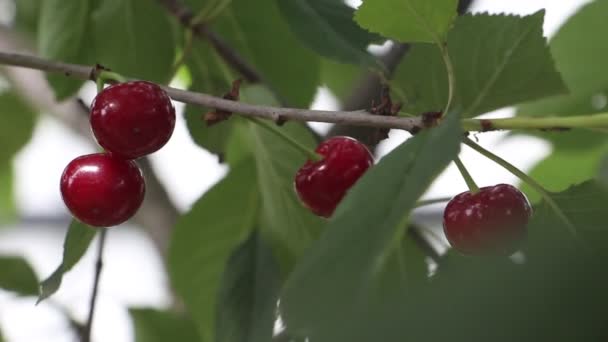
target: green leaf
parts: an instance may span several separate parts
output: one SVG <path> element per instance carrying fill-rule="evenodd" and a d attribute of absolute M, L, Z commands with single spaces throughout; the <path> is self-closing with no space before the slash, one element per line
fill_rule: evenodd
<path fill-rule="evenodd" d="M 294 0 L 290 1 L 276 0 L 279 8 L 289 26 L 294 33 L 302 42 L 322 56 L 341 62 L 359 65 L 366 65 L 377 68 L 381 66 L 376 59 L 367 52 L 367 46 L 374 41 L 379 41 L 379 37 L 360 28 L 353 20 L 354 10 L 342 1 L 330 0 Z"/>
<path fill-rule="evenodd" d="M 173 29 L 166 12 L 157 2 L 145 0 L 103 0 L 91 15 L 97 62 L 119 73 L 132 77 L 144 79 L 159 83 L 167 83 L 171 77 L 172 67 L 176 52 L 176 44 L 173 33 Z"/>
<path fill-rule="evenodd" d="M 570 90 L 570 94 L 545 101 L 538 104 L 557 104 L 554 102 L 569 97 L 574 97 L 593 94 L 596 90 L 608 88 L 608 70 L 605 66 L 605 62 L 608 57 L 608 47 L 602 44 L 603 40 L 595 34 L 608 29 L 608 25 L 602 14 L 608 10 L 608 1 L 594 1 L 582 8 L 564 24 L 552 39 L 550 43 L 551 52 L 555 59 L 556 64 Z"/>
<path fill-rule="evenodd" d="M 461 112 L 464 117 L 473 117 L 503 107 L 565 92 L 566 88 L 554 66 L 542 32 L 544 12 L 541 11 L 529 16 L 492 15 L 482 14 L 461 16 L 448 36 L 448 49 L 453 62 L 456 81 L 455 96 L 452 108 Z M 395 76 L 396 82 L 406 93 L 409 103 L 406 112 L 415 113 L 442 109 L 447 101 L 448 85 L 446 70 L 439 51 L 435 46 L 421 44 L 415 46 L 398 69 Z"/>
<path fill-rule="evenodd" d="M 17 293 L 24 296 L 34 296 L 38 294 L 38 287 L 37 289 L 38 280 L 30 265 L 23 258 L 19 257 L 2 256 L 0 259 L 0 283 L 0 288 Z"/>
<path fill-rule="evenodd" d="M 450 115 L 440 127 L 424 132 L 405 142 L 383 158 L 381 162 L 366 173 L 350 191 L 338 207 L 319 241 L 310 247 L 288 280 L 281 298 L 281 306 L 288 328 L 306 334 L 316 331 L 339 331 L 346 328 L 347 319 L 336 321 L 335 317 L 340 317 L 363 310 L 372 289 L 381 287 L 377 284 L 384 278 L 394 279 L 396 272 L 387 272 L 386 268 L 395 262 L 395 251 L 405 232 L 410 213 L 416 202 L 433 180 L 457 155 L 462 134 L 457 115 Z M 389 287 L 392 281 L 384 281 Z M 393 288 L 390 293 L 401 290 Z"/>
<path fill-rule="evenodd" d="M 258 185 L 250 180 L 256 175 L 251 161 L 247 160 L 232 168 L 228 176 L 221 181 L 198 200 L 189 212 L 180 218 L 175 227 L 169 248 L 168 263 L 170 279 L 176 291 L 183 299 L 194 320 L 199 332 L 205 341 L 213 341 L 215 323 L 215 311 L 218 301 L 217 297 L 225 268 L 231 254 L 249 235 L 255 224 L 258 208 Z"/>
<path fill-rule="evenodd" d="M 593 247 L 597 250 L 604 249 L 608 239 L 608 233 L 605 228 L 607 216 L 605 206 L 608 200 L 608 190 L 601 182 L 592 180 L 573 186 L 562 192 L 551 194 L 552 198 L 562 210 L 574 227 L 577 236 L 572 235 L 572 229 L 543 202 L 535 208 L 537 212 L 529 229 L 531 235 L 528 250 L 546 252 L 546 248 L 560 248 L 566 245 L 574 246 L 574 248 L 583 248 Z"/>
<path fill-rule="evenodd" d="M 15 26 L 22 31 L 29 33 L 36 33 L 41 6 L 43 0 L 20 0 L 15 2 Z"/>
<path fill-rule="evenodd" d="M 189 90 L 221 96 L 229 91 L 231 87 L 229 80 L 235 79 L 223 63 L 207 44 L 194 40 L 191 51 L 186 60 L 186 64 L 190 70 L 192 80 L 192 84 Z M 223 156 L 225 153 L 226 145 L 231 135 L 234 120 L 227 120 L 211 126 L 207 126 L 203 119 L 204 114 L 214 109 L 191 105 L 186 105 L 185 115 L 187 126 L 191 136 L 196 143 L 210 152 Z"/>
<path fill-rule="evenodd" d="M 12 165 L 8 164 L 0 165 L 0 223 L 9 222 L 13 220 L 17 217 L 17 212 L 15 203 L 14 198 L 14 189 L 13 184 L 14 178 Z"/>
<path fill-rule="evenodd" d="M 259 224 L 261 231 L 271 239 L 283 271 L 287 272 L 292 268 L 295 261 L 318 235 L 323 223 L 321 219 L 313 214 L 300 203 L 294 190 L 293 183 L 295 173 L 306 162 L 306 156 L 287 143 L 283 139 L 252 122 L 248 122 L 248 131 L 250 138 L 250 149 L 255 158 L 259 188 L 262 203 L 261 208 L 261 215 Z M 313 136 L 304 125 L 297 123 L 288 123 L 278 128 L 288 135 L 309 148 L 314 149 L 315 143 Z M 251 103 L 273 105 L 272 95 L 259 86 L 243 89 L 242 98 L 247 102 Z"/>
<path fill-rule="evenodd" d="M 339 340 L 355 342 L 374 340 L 374 336 L 382 336 L 382 341 L 467 341 L 572 341 L 576 340 L 601 341 L 605 334 L 605 320 L 602 314 L 608 304 L 608 296 L 605 290 L 608 285 L 608 278 L 602 270 L 607 256 L 608 230 L 605 229 L 608 216 L 605 206 L 608 196 L 607 188 L 590 181 L 553 196 L 580 233 L 580 239 L 575 239 L 552 209 L 544 203 L 535 207 L 533 217 L 529 225 L 529 239 L 524 251 L 525 262 L 516 264 L 504 257 L 465 257 L 451 252 L 445 256 L 436 274 L 428 284 L 409 294 L 405 291 L 373 310 L 364 312 L 366 320 L 349 321 L 349 329 L 345 329 Z M 314 340 L 321 342 L 336 340 L 337 333 Z M 440 329 L 429 329 L 429 322 L 440 322 Z"/>
<path fill-rule="evenodd" d="M 274 324 L 276 319 L 275 315 L 281 278 L 278 265 L 274 259 L 271 249 L 265 243 L 260 235 L 254 232 L 249 239 L 240 246 L 232 255 L 225 272 L 222 281 L 217 308 L 216 341 L 221 342 L 266 342 L 272 340 Z"/>
<path fill-rule="evenodd" d="M 62 262 L 52 274 L 40 283 L 40 291 L 37 304 L 54 294 L 60 287 L 63 275 L 73 268 L 72 267 L 78 263 L 87 250 L 97 231 L 96 229 L 74 220 L 73 220 L 69 227 L 64 241 Z"/>
<path fill-rule="evenodd" d="M 604 43 L 603 36 L 596 33 L 608 30 L 608 24 L 603 15 L 608 9 L 608 1 L 593 1 L 583 7 L 565 23 L 552 39 L 550 43 L 551 52 L 567 86 L 570 90 L 569 94 L 548 98 L 518 107 L 517 115 L 526 116 L 539 116 L 552 115 L 565 116 L 589 114 L 606 111 L 607 107 L 603 102 L 608 94 L 608 69 L 605 62 L 608 58 L 608 47 Z M 535 134 L 553 142 L 557 148 L 581 150 L 594 145 L 603 144 L 606 140 L 605 134 L 581 130 L 571 132 L 567 134 L 545 133 Z"/>
<path fill-rule="evenodd" d="M 438 0 L 434 1 L 420 0 L 365 0 L 356 12 L 355 19 L 358 24 L 372 32 L 376 32 L 401 42 L 417 42 L 442 43 L 445 39 L 447 33 L 457 15 L 457 0 Z"/>
<path fill-rule="evenodd" d="M 605 154 L 602 158 L 599 168 L 597 176 L 598 181 L 606 186 L 608 186 L 608 154 Z"/>
<path fill-rule="evenodd" d="M 12 161 L 15 154 L 31 139 L 37 115 L 29 105 L 24 102 L 14 91 L 9 90 L 0 93 L 0 111 L 3 115 L 6 122 L 11 124 L 0 125 L 0 159 L 0 222 L 4 222 L 11 219 L 15 216 L 15 209 L 13 195 L 13 172 Z"/>
<path fill-rule="evenodd" d="M 13 157 L 31 138 L 37 116 L 36 112 L 14 92 L 10 90 L 5 92 L 0 92 L 0 111 L 3 115 L 3 119 L 11 124 L 0 125 L 0 146 L 3 146 L 0 150 L 0 163 L 9 163 Z"/>
<path fill-rule="evenodd" d="M 38 26 L 38 52 L 43 57 L 69 63 L 80 63 L 89 64 L 92 53 L 89 31 L 90 14 L 92 7 L 91 0 L 68 1 L 62 0 L 43 0 Z M 77 80 L 60 75 L 49 74 L 47 77 L 53 89 L 58 100 L 64 99 L 74 94 L 82 86 L 83 81 Z"/>
<path fill-rule="evenodd" d="M 198 22 L 205 22 L 213 19 L 229 6 L 232 0 L 186 0 L 182 2 L 196 15 Z"/>
<path fill-rule="evenodd" d="M 226 8 L 233 0 L 184 0 L 183 3 L 197 16 L 201 15 L 204 20 L 208 15 L 216 12 L 220 12 Z"/>
<path fill-rule="evenodd" d="M 596 177 L 600 169 L 601 159 L 608 151 L 607 146 L 599 146 L 601 147 L 578 151 L 562 150 L 557 150 L 545 159 L 541 161 L 528 173 L 532 178 L 540 181 L 544 187 L 550 191 L 555 192 L 563 191 L 571 186 Z M 541 197 L 525 183 L 522 183 L 522 190 L 526 193 L 529 200 L 533 203 L 537 202 Z"/>
<path fill-rule="evenodd" d="M 165 311 L 160 311 L 155 309 L 135 308 L 130 308 L 129 312 L 133 320 L 135 336 L 135 342 L 155 342 L 178 341 L 186 341 L 190 342 L 201 341 L 195 325 L 190 318 L 171 312 Z"/>
<path fill-rule="evenodd" d="M 406 287 L 414 287 L 421 284 L 425 284 L 428 279 L 428 266 L 426 260 L 427 257 L 423 250 L 419 247 L 409 234 L 405 234 L 401 242 L 400 251 L 397 252 L 397 256 L 401 258 L 400 263 L 405 271 L 404 283 L 406 284 Z M 411 226 L 406 229 L 424 229 Z"/>
<path fill-rule="evenodd" d="M 319 81 L 320 69 L 320 58 L 301 44 L 291 32 L 288 25 L 281 19 L 281 14 L 274 0 L 233 0 L 230 8 L 224 11 L 224 15 L 214 21 L 214 28 L 245 59 L 253 65 L 283 103 L 298 107 L 308 107 L 316 92 Z"/>
<path fill-rule="evenodd" d="M 370 320 L 363 326 L 356 326 L 351 333 L 353 342 L 370 341 L 366 337 L 382 335 L 384 341 L 427 341 L 431 342 L 448 341 L 464 342 L 473 341 L 558 341 L 562 342 L 578 340 L 601 341 L 605 333 L 605 323 L 601 315 L 608 301 L 605 288 L 608 284 L 605 274 L 597 271 L 605 261 L 606 253 L 596 254 L 591 257 L 578 251 L 564 250 L 560 253 L 554 250 L 531 260 L 523 265 L 517 265 L 505 259 L 455 257 L 433 282 L 411 300 L 390 302 L 383 309 L 369 314 Z M 429 329 L 428 322 L 441 322 L 440 327 Z"/>
<path fill-rule="evenodd" d="M 344 103 L 352 93 L 357 81 L 366 74 L 363 74 L 365 70 L 360 67 L 348 64 L 342 64 L 330 60 L 324 59 L 321 65 L 321 83 L 329 88 L 336 97 Z"/>

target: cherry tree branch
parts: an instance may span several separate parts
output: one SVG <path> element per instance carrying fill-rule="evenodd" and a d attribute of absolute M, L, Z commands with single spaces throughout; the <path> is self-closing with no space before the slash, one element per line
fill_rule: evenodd
<path fill-rule="evenodd" d="M 294 121 L 305 122 L 313 121 L 381 128 L 391 128 L 417 132 L 426 127 L 422 117 L 401 117 L 370 115 L 364 111 L 330 111 L 288 108 L 255 105 L 228 100 L 210 95 L 163 86 L 163 88 L 174 100 L 191 104 L 230 112 L 244 116 L 255 117 L 272 120 L 276 122 Z M 48 72 L 62 73 L 66 76 L 87 80 L 94 80 L 96 76 L 96 67 L 59 62 L 28 55 L 0 52 L 0 64 L 36 69 Z"/>
<path fill-rule="evenodd" d="M 379 103 L 383 81 L 377 73 L 370 72 L 363 75 L 355 84 L 350 95 L 345 100 L 341 109 L 348 110 L 353 110 L 361 108 L 367 108 L 372 101 Z M 369 147 L 373 148 L 378 144 L 376 130 L 363 127 L 341 126 L 335 126 L 328 132 L 327 136 L 346 135 L 351 136 L 366 143 Z M 395 43 L 387 53 L 379 58 L 380 62 L 385 66 L 386 73 L 383 78 L 390 79 L 403 58 L 407 58 L 407 54 L 410 48 L 410 44 L 399 43 Z M 474 0 L 459 0 L 457 11 L 459 15 L 464 14 L 471 6 Z"/>
<path fill-rule="evenodd" d="M 82 338 L 82 342 L 91 342 L 91 330 L 93 322 L 100 277 L 103 265 L 103 252 L 104 250 L 107 231 L 106 229 L 101 229 L 99 240 L 98 251 L 97 258 L 95 266 L 95 272 L 92 293 L 90 300 L 90 304 L 88 316 L 86 324 L 84 328 Z"/>
<path fill-rule="evenodd" d="M 251 83 L 257 83 L 261 82 L 262 77 L 243 57 L 218 35 L 208 27 L 207 23 L 193 23 L 194 16 L 191 10 L 179 0 L 157 0 L 185 27 L 191 30 L 196 37 L 207 40 L 223 60 L 243 77 L 247 81 Z"/>
<path fill-rule="evenodd" d="M 272 120 L 279 124 L 288 121 L 308 122 L 313 121 L 365 127 L 395 129 L 400 129 L 416 133 L 423 129 L 435 126 L 438 122 L 429 117 L 405 117 L 373 115 L 365 111 L 332 111 L 277 107 L 256 105 L 233 101 L 211 95 L 168 87 L 161 86 L 174 100 L 190 104 L 237 114 L 247 117 L 255 117 Z M 493 119 L 465 119 L 460 122 L 465 131 L 479 131 L 483 132 L 508 129 L 523 129 L 547 131 L 565 131 L 575 128 L 600 129 L 608 127 L 608 113 L 565 117 L 532 117 Z M 0 52 L 0 64 L 36 69 L 48 72 L 62 73 L 67 76 L 82 79 L 95 80 L 98 68 L 88 66 L 52 61 L 29 55 Z"/>

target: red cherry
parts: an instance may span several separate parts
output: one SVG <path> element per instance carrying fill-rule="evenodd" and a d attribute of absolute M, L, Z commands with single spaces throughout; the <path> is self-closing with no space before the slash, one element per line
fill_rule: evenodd
<path fill-rule="evenodd" d="M 295 186 L 297 194 L 303 203 L 315 214 L 324 217 L 330 217 L 338 204 L 346 193 L 373 163 L 373 157 L 365 145 L 350 137 L 333 137 L 323 142 L 316 148 L 316 152 L 325 158 L 315 162 L 309 161 L 297 171 L 295 178 Z"/>
<path fill-rule="evenodd" d="M 500 184 L 494 186 L 481 188 L 478 193 L 465 192 L 458 195 L 449 202 L 445 210 L 443 223 L 445 235 L 453 248 L 462 253 L 471 255 L 490 254 L 512 254 L 527 234 L 527 224 L 532 212 L 529 202 L 523 193 L 513 186 L 505 184 Z"/>
<path fill-rule="evenodd" d="M 81 156 L 71 161 L 64 170 L 61 178 L 60 185 L 61 192 L 64 202 L 76 219 L 92 226 L 101 227 L 114 226 L 124 222 L 134 215 L 142 203 L 145 191 L 145 184 L 141 170 L 134 161 L 121 159 L 115 156 L 104 153 L 98 153 Z"/>
<path fill-rule="evenodd" d="M 155 152 L 165 145 L 173 133 L 176 118 L 174 109 L 171 103 L 170 98 L 158 85 L 143 81 L 136 81 L 117 84 L 106 88 L 96 96 L 91 107 L 90 123 L 94 134 L 99 144 L 106 150 L 111 153 L 126 159 L 134 159 Z"/>

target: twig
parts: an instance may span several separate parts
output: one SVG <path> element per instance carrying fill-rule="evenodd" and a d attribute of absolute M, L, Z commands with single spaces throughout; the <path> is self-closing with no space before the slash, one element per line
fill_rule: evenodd
<path fill-rule="evenodd" d="M 201 93 L 186 91 L 169 87 L 162 87 L 174 100 L 205 107 L 218 109 L 246 116 L 258 117 L 275 121 L 290 120 L 304 122 L 314 121 L 381 128 L 389 128 L 418 131 L 424 127 L 421 117 L 399 117 L 370 115 L 363 111 L 329 111 L 274 107 L 255 105 L 232 101 Z M 0 64 L 31 68 L 51 72 L 62 73 L 67 76 L 83 79 L 91 79 L 93 67 L 52 61 L 37 57 L 20 54 L 0 52 Z"/>
<path fill-rule="evenodd" d="M 495 119 L 466 119 L 462 120 L 462 127 L 468 131 L 477 131 L 484 132 L 500 130 L 538 130 L 554 132 L 562 132 L 577 128 L 594 129 L 604 129 L 608 128 L 608 113 L 596 113 L 587 115 L 532 117 L 518 117 Z"/>
<path fill-rule="evenodd" d="M 426 200 L 421 200 L 416 203 L 416 208 L 437 204 L 449 202 L 453 197 L 452 195 L 451 197 L 447 197 L 437 198 Z"/>
<path fill-rule="evenodd" d="M 194 15 L 190 9 L 178 0 L 157 0 L 174 16 L 175 16 L 182 25 L 193 32 L 198 37 L 207 40 L 223 60 L 241 75 L 244 79 L 250 83 L 257 83 L 261 82 L 261 75 L 234 49 L 204 23 L 193 24 Z"/>
<path fill-rule="evenodd" d="M 455 157 L 454 161 L 465 182 L 471 193 L 476 193 L 480 191 L 479 187 L 475 182 L 473 178 L 459 157 Z"/>
<path fill-rule="evenodd" d="M 345 110 L 351 110 L 368 107 L 372 100 L 380 101 L 380 96 L 383 85 L 381 79 L 377 73 L 373 72 L 370 72 L 366 74 L 358 81 L 349 97 L 345 101 L 343 106 Z M 390 78 L 403 58 L 410 49 L 410 44 L 395 43 L 386 55 L 379 58 L 386 71 L 385 77 Z"/>
<path fill-rule="evenodd" d="M 416 132 L 429 127 L 421 116 L 404 117 L 377 115 L 371 115 L 365 111 L 330 111 L 289 108 L 254 105 L 228 100 L 210 95 L 163 86 L 161 86 L 174 100 L 233 113 L 248 117 L 257 117 L 278 122 L 292 121 L 307 122 L 313 121 L 355 126 L 394 129 L 400 129 L 412 132 Z M 475 130 L 486 131 L 505 129 L 535 129 L 545 131 L 564 131 L 574 128 L 599 128 L 608 127 L 608 112 L 599 114 L 565 117 L 525 118 L 485 119 L 465 119 L 461 121 L 464 131 L 471 131 Z M 52 61 L 29 55 L 0 52 L 0 64 L 22 67 L 50 72 L 60 73 L 70 77 L 89 80 L 95 77 L 95 67 Z"/>
<path fill-rule="evenodd" d="M 90 301 L 90 305 L 87 322 L 84 329 L 82 338 L 82 342 L 90 342 L 91 338 L 91 330 L 94 316 L 96 300 L 97 296 L 100 277 L 103 265 L 103 251 L 105 246 L 105 242 L 107 230 L 102 228 L 99 238 L 99 242 L 97 260 L 95 266 L 95 271 L 93 287 L 92 293 Z"/>

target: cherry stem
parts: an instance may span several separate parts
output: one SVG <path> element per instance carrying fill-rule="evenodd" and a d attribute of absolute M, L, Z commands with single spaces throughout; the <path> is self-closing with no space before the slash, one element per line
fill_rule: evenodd
<path fill-rule="evenodd" d="M 459 157 L 455 157 L 454 161 L 458 169 L 465 181 L 471 193 L 477 193 L 479 190 L 479 188 L 468 171 L 465 166 L 462 162 Z"/>
<path fill-rule="evenodd" d="M 91 338 L 91 331 L 95 309 L 96 302 L 100 277 L 103 265 L 103 253 L 105 244 L 107 229 L 102 228 L 100 233 L 99 240 L 97 259 L 95 266 L 95 271 L 92 294 L 90 301 L 90 306 L 87 321 L 83 331 L 82 342 L 90 342 Z"/>
<path fill-rule="evenodd" d="M 283 132 L 282 130 L 264 120 L 259 119 L 254 117 L 247 117 L 250 121 L 254 123 L 279 137 L 289 144 L 304 155 L 310 160 L 314 162 L 322 160 L 322 156 L 318 154 L 301 143 Z"/>
<path fill-rule="evenodd" d="M 416 203 L 416 208 L 426 206 L 442 203 L 448 202 L 454 197 L 444 197 L 440 198 L 425 200 L 421 200 Z"/>
<path fill-rule="evenodd" d="M 102 83 L 111 83 L 107 81 L 112 81 L 115 83 L 127 82 L 127 78 L 115 72 L 104 70 L 99 73 L 99 74 L 97 78 L 98 83 L 100 79 Z"/>
<path fill-rule="evenodd" d="M 103 91 L 105 84 L 104 80 L 100 77 L 97 77 L 96 82 L 97 93 L 99 93 Z"/>
<path fill-rule="evenodd" d="M 97 92 L 99 93 L 104 90 L 104 85 L 107 83 L 117 83 L 126 82 L 127 78 L 117 73 L 109 71 L 104 70 L 100 72 L 95 81 L 97 88 Z M 108 82 L 111 81 L 113 82 Z"/>
<path fill-rule="evenodd" d="M 445 115 L 447 114 L 452 102 L 453 98 L 456 80 L 455 79 L 455 75 L 452 61 L 449 54 L 447 43 L 438 41 L 437 44 L 441 52 L 442 58 L 444 62 L 446 69 L 448 80 L 448 97 L 445 108 L 442 113 Z"/>
<path fill-rule="evenodd" d="M 608 113 L 602 113 L 589 115 L 558 117 L 518 117 L 499 119 L 465 119 L 460 122 L 464 130 L 471 131 L 511 130 L 516 129 L 538 129 L 553 130 L 557 131 L 575 128 L 600 129 L 604 129 L 608 128 Z"/>
<path fill-rule="evenodd" d="M 556 214 L 566 225 L 572 235 L 578 237 L 575 226 L 572 223 L 564 213 L 559 206 L 551 196 L 551 193 L 535 180 L 519 169 L 504 159 L 494 154 L 476 143 L 467 137 L 464 137 L 463 143 L 482 155 L 498 164 L 537 191 L 545 201 L 552 209 Z"/>
<path fill-rule="evenodd" d="M 111 83 L 107 81 L 112 81 L 115 83 L 127 82 L 127 78 L 117 73 L 105 70 L 104 70 L 100 72 L 95 81 L 96 82 L 97 90 L 98 93 L 104 90 L 104 86 L 107 83 Z"/>
<path fill-rule="evenodd" d="M 190 26 L 194 26 L 203 24 L 203 23 L 212 19 L 219 15 L 223 9 L 226 3 L 230 2 L 232 0 L 221 0 L 220 4 L 215 4 L 215 6 L 210 6 L 208 5 L 202 8 L 192 20 L 190 23 Z"/>

